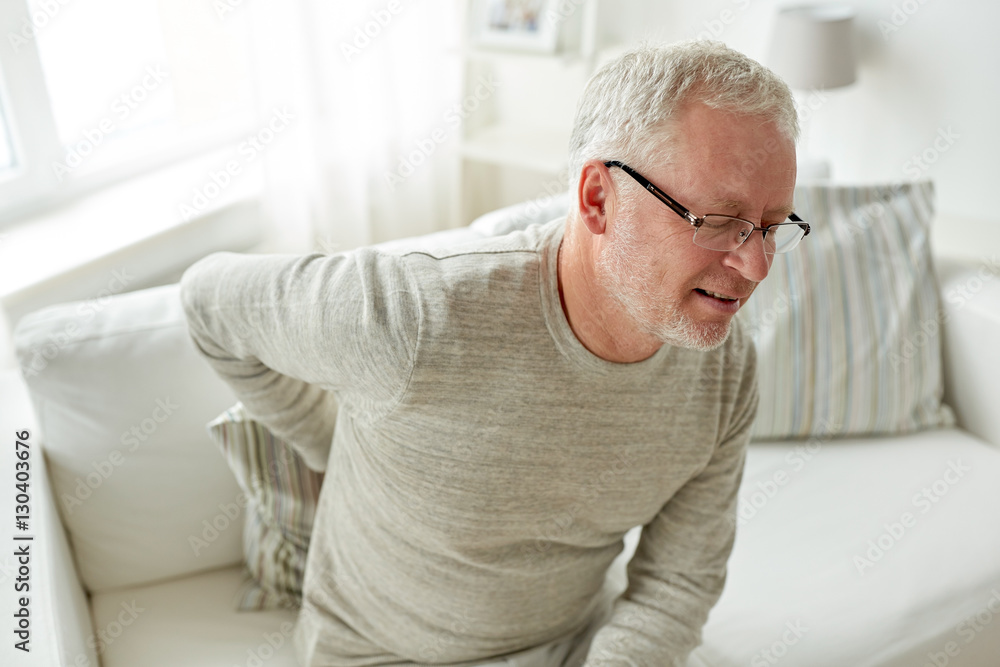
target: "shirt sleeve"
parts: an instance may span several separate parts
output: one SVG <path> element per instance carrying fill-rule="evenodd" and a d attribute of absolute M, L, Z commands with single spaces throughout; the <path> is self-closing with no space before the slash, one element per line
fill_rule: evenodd
<path fill-rule="evenodd" d="M 727 563 L 734 544 L 737 516 L 738 491 L 742 478 L 746 452 L 758 403 L 754 345 L 747 344 L 740 384 L 729 425 L 707 466 L 680 489 L 643 530 L 636 552 L 628 566 L 629 587 L 615 602 L 610 619 L 595 635 L 584 667 L 628 666 L 633 667 L 684 667 L 691 651 L 701 643 L 701 632 L 710 611 L 721 595 L 726 579 Z"/>
<path fill-rule="evenodd" d="M 250 415 L 299 452 L 310 469 L 325 471 L 338 409 L 353 409 L 366 420 L 375 420 L 392 409 L 403 393 L 411 371 L 419 323 L 419 308 L 414 287 L 400 258 L 366 249 L 338 255 L 253 255 L 222 252 L 210 255 L 192 265 L 181 277 L 181 297 L 192 341 L 217 374 L 229 385 Z"/>

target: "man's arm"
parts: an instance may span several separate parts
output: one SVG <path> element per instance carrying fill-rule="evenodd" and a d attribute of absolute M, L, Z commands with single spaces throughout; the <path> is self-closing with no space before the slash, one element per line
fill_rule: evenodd
<path fill-rule="evenodd" d="M 758 403 L 754 347 L 746 338 L 748 347 L 740 389 L 728 430 L 705 469 L 685 484 L 643 530 L 636 552 L 628 566 L 629 587 L 615 603 L 610 619 L 595 635 L 584 667 L 627 666 L 656 667 L 684 667 L 691 651 L 701 643 L 701 631 L 709 612 L 721 595 L 726 579 L 726 567 L 735 539 L 737 501 L 749 438 Z"/>
<path fill-rule="evenodd" d="M 312 469 L 325 470 L 338 408 L 334 396 L 372 421 L 393 407 L 405 387 L 415 347 L 419 316 L 411 282 L 399 258 L 364 250 L 342 255 L 248 255 L 223 252 L 210 255 L 191 266 L 181 278 L 181 296 L 192 339 L 213 369 L 231 388 L 251 415 L 296 449 Z"/>

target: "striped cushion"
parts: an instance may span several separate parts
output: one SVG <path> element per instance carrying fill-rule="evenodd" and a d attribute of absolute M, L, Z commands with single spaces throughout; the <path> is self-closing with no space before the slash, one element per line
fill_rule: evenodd
<path fill-rule="evenodd" d="M 236 605 L 241 611 L 301 607 L 302 585 L 308 547 L 323 475 L 308 468 L 297 453 L 249 416 L 240 402 L 207 424 L 208 432 L 219 446 L 248 500 L 243 538 L 246 563 L 246 580 L 237 595 Z"/>
<path fill-rule="evenodd" d="M 811 225 L 812 231 L 792 253 L 776 255 L 770 272 L 738 316 L 756 341 L 761 402 L 753 434 L 756 439 L 798 438 L 902 433 L 954 423 L 952 412 L 942 404 L 941 313 L 929 246 L 929 234 L 933 208 L 933 187 L 930 181 L 890 186 L 800 186 L 795 191 L 796 212 Z"/>

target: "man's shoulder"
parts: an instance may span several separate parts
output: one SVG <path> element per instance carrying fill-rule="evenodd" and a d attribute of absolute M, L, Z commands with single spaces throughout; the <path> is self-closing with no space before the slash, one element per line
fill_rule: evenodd
<path fill-rule="evenodd" d="M 453 325 L 469 328 L 480 328 L 484 323 L 519 322 L 531 317 L 537 318 L 542 309 L 543 265 L 556 247 L 562 229 L 555 220 L 501 236 L 476 238 L 460 237 L 453 243 L 455 234 L 411 239 L 387 246 L 371 246 L 352 251 L 354 268 L 363 279 L 359 287 L 365 294 L 364 300 L 378 307 L 392 308 L 391 303 L 405 302 L 408 312 L 419 313 L 418 319 L 428 325 L 426 331 L 442 331 Z"/>
<path fill-rule="evenodd" d="M 529 278 L 533 277 L 551 242 L 559 242 L 554 237 L 562 232 L 562 222 L 555 220 L 545 224 L 538 224 L 500 236 L 478 237 L 442 235 L 438 237 L 419 238 L 382 248 L 375 246 L 361 251 L 370 255 L 371 261 L 388 261 L 404 267 L 418 285 L 429 288 L 436 280 L 446 283 L 489 281 L 505 276 L 509 279 L 519 271 Z"/>
<path fill-rule="evenodd" d="M 542 224 L 534 224 L 524 229 L 516 230 L 503 235 L 471 238 L 455 243 L 440 243 L 398 251 L 401 256 L 417 259 L 422 256 L 441 261 L 472 256 L 476 256 L 479 261 L 489 261 L 483 256 L 496 255 L 498 261 L 521 261 L 516 257 L 504 258 L 503 255 L 536 254 L 543 252 L 546 246 L 546 241 L 552 239 L 552 234 L 561 230 L 564 223 L 564 219 Z"/>

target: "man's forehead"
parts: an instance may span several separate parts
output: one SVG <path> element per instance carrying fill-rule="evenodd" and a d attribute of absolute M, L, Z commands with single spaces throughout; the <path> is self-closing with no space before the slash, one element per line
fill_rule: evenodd
<path fill-rule="evenodd" d="M 764 216 L 786 217 L 794 211 L 792 197 L 795 180 L 794 143 L 782 136 L 776 122 L 762 116 L 742 114 L 710 107 L 694 99 L 684 105 L 669 123 L 660 128 L 661 141 L 652 157 L 662 159 L 661 167 L 653 170 L 658 180 L 650 179 L 673 196 L 687 198 L 685 205 L 701 214 L 712 212 L 734 214 L 743 211 L 763 211 Z"/>

